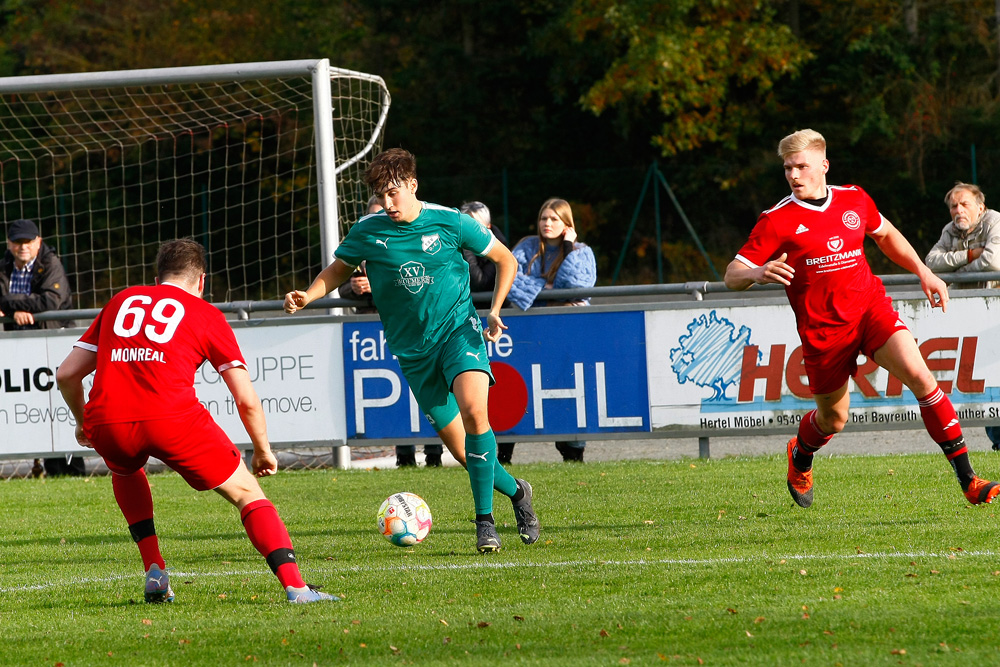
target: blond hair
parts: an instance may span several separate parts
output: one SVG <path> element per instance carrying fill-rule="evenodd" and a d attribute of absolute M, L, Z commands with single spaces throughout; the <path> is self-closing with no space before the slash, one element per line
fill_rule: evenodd
<path fill-rule="evenodd" d="M 791 154 L 797 153 L 806 150 L 817 150 L 822 151 L 825 156 L 826 146 L 826 142 L 823 136 L 818 132 L 811 129 L 802 129 L 786 136 L 779 143 L 777 152 L 780 157 L 784 158 Z"/>

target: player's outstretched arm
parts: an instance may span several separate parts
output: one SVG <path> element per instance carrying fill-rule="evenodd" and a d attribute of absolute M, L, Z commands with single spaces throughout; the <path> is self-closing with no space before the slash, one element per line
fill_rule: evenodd
<path fill-rule="evenodd" d="M 237 411 L 254 447 L 252 462 L 253 473 L 259 478 L 277 473 L 277 460 L 271 450 L 266 429 L 266 421 L 261 403 L 250 379 L 249 373 L 246 368 L 239 366 L 230 368 L 222 372 L 222 376 L 235 400 Z"/>
<path fill-rule="evenodd" d="M 58 388 L 74 417 L 76 421 L 75 436 L 79 445 L 86 447 L 94 447 L 83 433 L 84 411 L 85 406 L 83 380 L 96 369 L 97 361 L 97 356 L 95 352 L 75 346 L 65 360 L 57 367 L 56 380 Z"/>
<path fill-rule="evenodd" d="M 509 293 L 518 269 L 518 263 L 510 251 L 502 244 L 496 241 L 486 257 L 495 263 L 497 269 L 496 274 L 494 291 L 490 311 L 487 317 L 487 327 L 484 331 L 484 338 L 490 342 L 497 342 L 503 330 L 507 329 L 499 315 L 500 310 Z"/>
<path fill-rule="evenodd" d="M 896 264 L 919 277 L 921 287 L 933 309 L 939 307 L 945 312 L 949 298 L 947 285 L 925 265 L 911 245 L 897 228 L 886 219 L 878 233 L 870 235 L 885 255 Z"/>
<path fill-rule="evenodd" d="M 307 290 L 294 290 L 286 294 L 284 301 L 284 310 L 288 313 L 294 313 L 300 310 L 313 301 L 330 293 L 350 278 L 355 267 L 351 266 L 337 258 L 333 263 L 323 269 Z"/>
<path fill-rule="evenodd" d="M 724 282 L 729 289 L 736 290 L 746 290 L 754 284 L 769 284 L 778 283 L 786 286 L 791 284 L 791 280 L 794 276 L 794 268 L 786 263 L 788 253 L 783 253 L 780 257 L 770 261 L 759 267 L 752 268 L 736 258 L 728 265 L 724 278 Z"/>

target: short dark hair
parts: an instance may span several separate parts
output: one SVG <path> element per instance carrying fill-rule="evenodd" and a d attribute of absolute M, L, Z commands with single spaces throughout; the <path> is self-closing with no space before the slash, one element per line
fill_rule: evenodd
<path fill-rule="evenodd" d="M 384 151 L 375 157 L 365 172 L 364 177 L 366 184 L 376 193 L 383 193 L 393 185 L 401 185 L 405 182 L 416 177 L 416 157 L 409 152 L 400 148 L 395 148 Z"/>
<path fill-rule="evenodd" d="M 156 268 L 159 281 L 163 282 L 172 278 L 181 278 L 187 280 L 197 280 L 206 270 L 206 263 L 205 248 L 199 243 L 189 238 L 184 238 L 163 243 L 159 249 L 156 260 Z"/>

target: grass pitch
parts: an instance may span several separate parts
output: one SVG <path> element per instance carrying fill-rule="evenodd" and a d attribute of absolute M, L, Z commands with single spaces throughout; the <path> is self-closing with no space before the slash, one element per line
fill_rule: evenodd
<path fill-rule="evenodd" d="M 475 664 L 876 665 L 1000 664 L 1000 550 L 996 545 L 998 507 L 967 505 L 946 461 L 938 454 L 885 457 L 832 457 L 816 461 L 816 503 L 808 511 L 794 506 L 784 487 L 784 457 L 610 463 L 514 465 L 511 472 L 532 482 L 543 531 L 538 544 L 525 547 L 517 537 L 509 502 L 497 495 L 495 511 L 504 548 L 497 555 L 477 555 L 468 479 L 461 469 L 282 472 L 262 484 L 289 527 L 305 579 L 345 598 L 340 603 L 288 605 L 279 586 L 245 536 L 235 510 L 214 493 L 195 493 L 174 473 L 151 475 L 157 528 L 177 599 L 166 605 L 142 604 L 142 565 L 114 501 L 109 478 L 8 481 L 2 485 L 0 619 L 4 637 L 2 663 L 38 665 Z M 435 524 L 426 542 L 407 549 L 391 546 L 375 529 L 375 512 L 386 495 L 407 490 L 426 498 Z M 997 456 L 978 452 L 972 462 L 984 477 L 997 478 Z"/>

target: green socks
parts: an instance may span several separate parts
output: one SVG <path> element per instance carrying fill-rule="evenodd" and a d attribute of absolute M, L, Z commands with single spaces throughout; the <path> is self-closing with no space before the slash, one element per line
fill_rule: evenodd
<path fill-rule="evenodd" d="M 476 435 L 467 434 L 465 439 L 467 469 L 470 479 L 476 514 L 481 515 L 492 514 L 493 488 L 510 497 L 516 493 L 518 488 L 515 480 L 496 459 L 497 446 L 495 436 L 491 429 L 484 433 Z"/>

